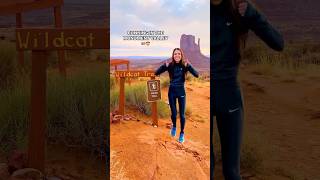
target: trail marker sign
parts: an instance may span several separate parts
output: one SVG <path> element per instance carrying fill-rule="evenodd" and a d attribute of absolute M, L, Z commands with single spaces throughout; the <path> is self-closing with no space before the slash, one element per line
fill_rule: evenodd
<path fill-rule="evenodd" d="M 161 99 L 161 95 L 160 80 L 148 80 L 147 83 L 147 96 L 148 102 L 154 102 Z"/>
<path fill-rule="evenodd" d="M 116 76 L 114 77 L 120 78 L 120 82 L 119 101 L 119 111 L 120 115 L 124 115 L 125 103 L 125 78 L 140 77 L 150 77 L 152 82 L 154 81 L 158 82 L 159 90 L 160 92 L 160 83 L 159 79 L 158 81 L 155 80 L 155 75 L 153 70 L 135 70 L 131 71 L 115 71 L 114 75 Z M 151 101 L 150 100 L 152 113 L 153 125 L 157 127 L 158 125 L 157 105 L 156 101 Z M 155 84 L 150 86 L 153 91 L 156 87 L 154 86 L 158 86 Z"/>
<path fill-rule="evenodd" d="M 81 29 L 63 28 L 65 29 L 60 28 L 44 29 L 34 29 L 22 28 L 16 30 L 16 44 L 18 50 L 54 50 L 77 49 L 108 49 L 108 44 L 107 29 L 99 28 Z"/>
<path fill-rule="evenodd" d="M 45 169 L 45 127 L 47 116 L 47 96 L 46 92 L 47 74 L 46 68 L 47 68 L 48 51 L 55 50 L 59 50 L 60 52 L 66 49 L 109 49 L 109 29 L 103 28 L 67 29 L 58 28 L 46 29 L 17 28 L 16 31 L 17 43 L 16 48 L 21 51 L 28 50 L 32 50 L 31 90 L 31 102 L 30 117 L 28 151 L 28 167 L 35 168 L 43 172 Z"/>

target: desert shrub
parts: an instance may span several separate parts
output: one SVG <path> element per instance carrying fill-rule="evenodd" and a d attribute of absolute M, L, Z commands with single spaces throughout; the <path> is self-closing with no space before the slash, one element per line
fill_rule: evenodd
<path fill-rule="evenodd" d="M 116 90 L 114 89 L 110 91 L 110 110 L 113 111 L 117 109 L 119 104 L 119 90 Z"/>
<path fill-rule="evenodd" d="M 291 69 L 295 70 L 300 68 L 304 68 L 306 64 L 315 64 L 319 65 L 320 63 L 319 56 L 320 58 L 320 49 L 319 51 L 320 44 L 314 43 L 303 43 L 287 44 L 283 52 L 276 52 L 266 47 L 260 43 L 257 43 L 246 48 L 243 54 L 243 58 L 245 62 L 252 64 L 269 64 L 283 68 Z"/>
<path fill-rule="evenodd" d="M 0 89 L 3 88 L 7 87 L 12 85 L 16 79 L 18 69 L 17 68 L 16 53 L 14 44 L 7 42 L 0 42 Z"/>
<path fill-rule="evenodd" d="M 126 85 L 125 88 L 125 97 L 126 105 L 132 107 L 136 109 L 140 112 L 146 115 L 150 116 L 152 112 L 151 111 L 151 105 L 152 104 L 147 101 L 147 90 L 146 83 L 144 82 L 142 83 L 138 83 L 130 85 Z M 168 105 L 163 101 L 161 100 L 157 102 L 158 114 L 158 116 L 162 118 L 167 117 L 168 117 L 170 113 Z M 119 90 L 117 89 L 113 89 L 110 93 L 110 106 L 111 110 L 114 110 L 118 108 Z"/>
<path fill-rule="evenodd" d="M 167 77 L 161 77 L 160 80 L 161 88 L 165 88 L 169 87 L 170 83 L 170 79 L 167 75 Z"/>
<path fill-rule="evenodd" d="M 107 116 L 108 96 L 107 79 L 104 71 L 96 70 L 89 70 L 66 78 L 66 79 L 57 74 L 48 76 L 47 91 L 47 136 L 50 141 L 59 141 L 64 142 L 67 146 L 72 145 L 81 146 L 93 151 L 99 151 L 105 141 L 105 135 L 109 128 L 109 116 Z M 21 81 L 16 86 L 9 90 L 0 91 L 0 98 L 4 103 L 0 103 L 0 121 L 1 125 L 0 138 L 1 143 L 0 148 L 5 151 L 12 149 L 20 145 L 22 146 L 25 144 L 27 135 L 27 125 L 29 120 L 30 98 L 30 83 Z"/>
<path fill-rule="evenodd" d="M 165 102 L 161 100 L 157 102 L 158 114 L 160 118 L 166 118 L 170 116 L 170 112 L 169 105 Z"/>

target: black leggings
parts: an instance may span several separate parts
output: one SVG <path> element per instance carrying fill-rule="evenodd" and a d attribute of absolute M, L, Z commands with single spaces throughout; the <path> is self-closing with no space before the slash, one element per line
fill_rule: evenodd
<path fill-rule="evenodd" d="M 211 120 L 211 154 L 211 179 L 213 179 L 214 167 L 213 135 L 213 131 L 214 117 L 215 117 L 219 134 L 220 139 L 222 160 L 223 168 L 223 173 L 226 180 L 240 180 L 240 163 L 241 143 L 242 135 L 243 113 L 243 106 L 241 92 L 237 81 L 220 81 L 216 82 L 213 82 L 211 88 Z"/>
<path fill-rule="evenodd" d="M 177 107 L 176 109 L 176 99 L 178 99 L 179 107 L 180 120 L 181 128 L 181 133 L 184 133 L 185 121 L 185 108 L 186 104 L 185 95 L 179 96 L 177 96 L 173 93 L 169 93 L 168 96 L 169 103 L 171 111 L 171 118 L 173 125 L 173 127 L 176 127 Z"/>

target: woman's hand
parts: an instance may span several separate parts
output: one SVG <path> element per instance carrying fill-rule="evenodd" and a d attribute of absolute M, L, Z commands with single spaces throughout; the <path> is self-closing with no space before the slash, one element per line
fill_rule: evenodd
<path fill-rule="evenodd" d="M 186 58 L 184 63 L 185 67 L 189 64 L 190 64 L 189 60 L 187 59 Z"/>
<path fill-rule="evenodd" d="M 237 0 L 236 3 L 237 1 L 238 11 L 241 16 L 244 16 L 248 6 L 248 3 L 246 1 L 242 0 Z"/>

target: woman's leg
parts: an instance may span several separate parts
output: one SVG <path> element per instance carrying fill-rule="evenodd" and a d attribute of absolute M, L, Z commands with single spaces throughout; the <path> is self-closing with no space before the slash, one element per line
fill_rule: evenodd
<path fill-rule="evenodd" d="M 243 113 L 243 106 L 241 92 L 238 84 L 236 80 L 231 80 L 229 81 L 225 81 L 217 82 L 214 90 L 214 97 L 215 101 L 214 104 L 215 112 L 214 112 L 216 119 L 218 131 L 220 138 L 222 161 L 223 169 L 223 173 L 226 180 L 241 180 L 240 171 L 240 163 L 241 143 L 242 135 Z"/>
<path fill-rule="evenodd" d="M 243 110 L 242 106 L 236 108 L 232 109 L 227 112 L 221 112 L 216 114 L 217 125 L 219 133 L 221 146 L 221 150 L 223 167 L 223 173 L 226 180 L 241 180 L 240 173 L 240 160 L 241 146 L 242 130 L 243 114 Z"/>
<path fill-rule="evenodd" d="M 210 179 L 213 180 L 214 178 L 215 161 L 214 146 L 214 123 L 216 111 L 215 102 L 214 91 L 214 87 L 212 82 L 210 82 L 210 88 L 211 86 L 210 93 L 210 146 Z"/>
<path fill-rule="evenodd" d="M 184 96 L 180 96 L 178 97 L 179 109 L 180 119 L 181 131 L 179 132 L 184 133 L 185 121 L 185 113 L 186 99 L 185 95 Z"/>
<path fill-rule="evenodd" d="M 173 95 L 169 93 L 168 97 L 171 113 L 171 118 L 173 125 L 173 127 L 177 128 L 176 127 L 176 118 L 177 114 L 176 103 L 176 97 Z"/>
<path fill-rule="evenodd" d="M 214 116 L 212 115 L 210 115 L 210 146 L 211 144 L 210 151 L 210 179 L 213 180 L 214 178 L 215 161 L 214 146 L 214 130 L 213 132 L 214 126 Z M 210 114 L 212 114 L 211 112 Z M 212 109 L 211 110 L 212 112 Z"/>

